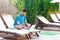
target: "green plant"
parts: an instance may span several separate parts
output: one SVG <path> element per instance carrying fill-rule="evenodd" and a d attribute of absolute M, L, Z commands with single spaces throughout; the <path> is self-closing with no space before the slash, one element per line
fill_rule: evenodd
<path fill-rule="evenodd" d="M 36 16 L 39 15 L 41 15 L 47 18 L 48 19 L 50 19 L 49 12 L 53 11 L 54 12 L 58 11 L 59 5 L 58 3 L 52 4 L 54 3 L 50 3 L 51 0 L 14 0 L 12 3 L 16 8 L 18 12 L 22 12 L 21 11 L 24 7 L 27 11 L 27 21 L 32 24 L 34 24 L 36 20 Z M 11 0 L 11 1 L 12 1 L 13 0 Z"/>
<path fill-rule="evenodd" d="M 36 16 L 38 12 L 39 2 L 38 0 L 25 0 L 25 8 L 27 11 L 27 18 L 29 23 L 34 24 L 36 20 Z"/>
<path fill-rule="evenodd" d="M 51 0 L 40 0 L 40 3 L 38 9 L 39 7 L 37 15 L 41 15 L 47 18 L 48 19 L 50 19 L 49 12 L 53 11 L 52 12 L 58 11 L 59 5 L 58 3 L 52 4 L 54 3 L 50 3 Z"/>

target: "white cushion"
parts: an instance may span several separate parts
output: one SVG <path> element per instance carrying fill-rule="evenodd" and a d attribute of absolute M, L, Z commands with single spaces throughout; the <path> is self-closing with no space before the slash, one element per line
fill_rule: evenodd
<path fill-rule="evenodd" d="M 34 29 L 30 30 L 32 29 L 28 30 L 31 32 L 38 32 L 41 31 L 36 29 L 32 30 Z"/>
<path fill-rule="evenodd" d="M 42 21 L 42 22 L 46 24 L 50 23 L 47 19 L 42 16 L 37 16 L 38 19 Z"/>
<path fill-rule="evenodd" d="M 10 28 L 14 28 L 14 24 L 13 26 L 14 21 L 11 15 L 2 15 L 2 16 L 6 23 L 9 29 Z"/>
<path fill-rule="evenodd" d="M 0 37 L 0 40 L 3 40 L 5 38 Z"/>
<path fill-rule="evenodd" d="M 11 29 L 0 29 L 0 31 L 2 31 L 14 33 L 21 34 L 19 35 L 27 34 L 30 32 L 25 30 L 21 30 Z"/>
<path fill-rule="evenodd" d="M 30 32 L 39 32 L 41 30 L 35 29 L 28 29 L 30 30 L 25 29 L 20 29 L 24 31 L 24 30 Z"/>
<path fill-rule="evenodd" d="M 43 22 L 43 23 L 48 24 L 59 26 L 60 26 L 60 23 L 52 23 L 50 22 L 42 16 L 37 17 Z"/>

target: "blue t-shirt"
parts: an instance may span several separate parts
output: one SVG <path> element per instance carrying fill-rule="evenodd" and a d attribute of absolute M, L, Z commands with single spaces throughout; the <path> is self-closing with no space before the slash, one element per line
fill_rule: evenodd
<path fill-rule="evenodd" d="M 18 14 L 15 19 L 14 22 L 14 28 L 16 28 L 17 24 L 18 21 L 22 26 L 24 22 L 25 24 L 26 19 L 26 16 L 21 15 L 23 14 Z"/>

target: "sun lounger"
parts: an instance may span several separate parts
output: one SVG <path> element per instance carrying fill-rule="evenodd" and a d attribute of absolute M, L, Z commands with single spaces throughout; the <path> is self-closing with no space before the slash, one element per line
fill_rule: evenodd
<path fill-rule="evenodd" d="M 14 20 L 11 15 L 2 15 L 2 18 L 5 23 L 5 25 L 9 28 L 14 29 L 14 25 L 13 27 Z M 29 27 L 29 30 L 26 30 L 33 33 L 35 32 L 35 33 L 40 31 L 41 30 L 34 29 L 36 25 L 32 25 L 30 29 Z"/>
<path fill-rule="evenodd" d="M 48 21 L 45 17 L 41 16 L 37 16 L 37 17 L 40 21 L 41 22 L 43 23 L 39 25 L 42 25 L 44 27 L 48 27 L 46 26 L 51 27 L 49 26 L 54 27 L 60 27 L 60 24 L 58 23 L 53 23 Z"/>
<path fill-rule="evenodd" d="M 13 26 L 14 20 L 11 15 L 2 15 L 2 18 L 5 23 L 6 24 L 8 28 L 14 29 L 14 24 Z M 30 28 L 30 30 L 34 29 L 36 25 L 32 25 Z M 37 31 L 41 31 L 39 30 L 37 30 Z M 35 30 L 35 31 L 36 31 L 36 30 Z"/>
<path fill-rule="evenodd" d="M 27 35 L 31 32 L 27 31 L 20 30 L 12 29 L 7 29 L 4 24 L 0 16 L 0 33 L 5 33 L 12 34 L 19 39 L 20 39 L 20 37 L 24 35 Z"/>

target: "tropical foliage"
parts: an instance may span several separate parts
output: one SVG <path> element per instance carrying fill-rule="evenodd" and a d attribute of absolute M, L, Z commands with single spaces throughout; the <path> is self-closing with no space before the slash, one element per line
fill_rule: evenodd
<path fill-rule="evenodd" d="M 58 11 L 59 5 L 58 3 L 52 4 L 54 3 L 50 3 L 51 0 L 16 0 L 14 1 L 13 2 L 15 7 L 17 8 L 18 12 L 22 12 L 21 11 L 24 7 L 27 11 L 27 16 L 28 22 L 32 24 L 35 23 L 36 19 L 37 14 L 38 15 L 41 15 L 46 17 L 48 20 L 50 18 L 49 13 L 49 12 L 53 11 L 54 12 Z"/>

